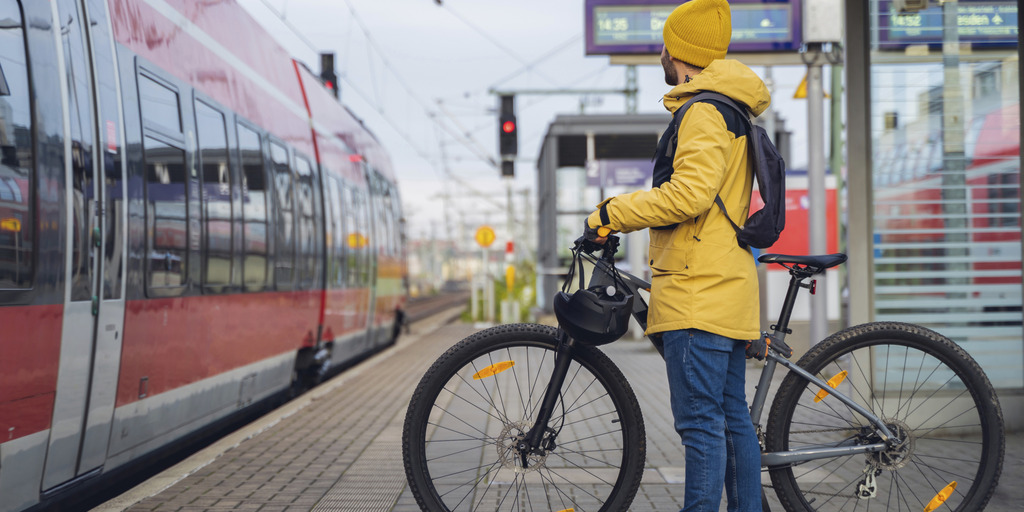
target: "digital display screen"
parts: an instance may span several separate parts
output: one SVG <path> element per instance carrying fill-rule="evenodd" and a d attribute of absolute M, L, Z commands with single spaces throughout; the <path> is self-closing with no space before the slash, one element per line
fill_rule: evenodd
<path fill-rule="evenodd" d="M 663 43 L 662 34 L 665 21 L 678 4 L 644 4 L 636 0 L 586 0 L 587 54 L 659 54 Z M 733 32 L 729 51 L 740 52 L 794 51 L 800 48 L 799 0 L 779 1 L 754 0 L 745 2 L 734 0 L 731 4 Z"/>
<path fill-rule="evenodd" d="M 1015 2 L 1001 2 L 960 0 L 957 4 L 957 38 L 959 42 L 971 43 L 978 48 L 1013 48 L 1017 46 L 1019 29 L 1018 18 L 1019 5 Z M 879 48 L 885 50 L 900 50 L 910 45 L 918 45 L 941 46 L 945 38 L 944 25 L 945 14 L 942 6 L 933 6 L 915 13 L 900 14 L 893 9 L 891 2 L 882 2 L 879 20 Z"/>

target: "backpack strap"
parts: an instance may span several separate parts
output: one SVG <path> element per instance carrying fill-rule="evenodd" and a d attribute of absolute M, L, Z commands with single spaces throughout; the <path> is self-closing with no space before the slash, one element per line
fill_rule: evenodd
<path fill-rule="evenodd" d="M 755 135 L 749 111 L 742 107 L 731 98 L 723 94 L 711 91 L 704 91 L 697 94 L 689 100 L 674 113 L 673 120 L 675 128 L 673 132 L 673 140 L 676 138 L 681 120 L 685 113 L 693 103 L 706 100 L 716 100 L 728 106 L 740 114 L 748 130 L 748 152 L 756 159 L 760 159 L 760 140 Z M 738 232 L 742 229 L 732 220 L 720 196 L 716 194 L 715 201 L 735 231 Z M 675 145 L 671 141 L 669 145 L 671 151 L 675 149 Z M 754 165 L 762 165 L 758 160 Z"/>

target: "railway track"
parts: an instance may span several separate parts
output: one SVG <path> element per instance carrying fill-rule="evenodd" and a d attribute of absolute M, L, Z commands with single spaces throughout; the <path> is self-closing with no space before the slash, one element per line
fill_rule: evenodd
<path fill-rule="evenodd" d="M 434 296 L 414 298 L 409 300 L 406 306 L 406 322 L 413 323 L 450 308 L 466 304 L 470 298 L 470 291 L 455 291 L 457 292 L 442 293 Z"/>

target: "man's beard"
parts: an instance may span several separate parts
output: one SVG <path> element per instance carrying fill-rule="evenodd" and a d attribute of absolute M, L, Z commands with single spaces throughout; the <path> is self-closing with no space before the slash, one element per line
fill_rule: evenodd
<path fill-rule="evenodd" d="M 673 64 L 670 56 L 667 51 L 663 51 L 661 58 L 661 62 L 664 70 L 666 85 L 675 86 L 679 83 L 677 70 Z"/>

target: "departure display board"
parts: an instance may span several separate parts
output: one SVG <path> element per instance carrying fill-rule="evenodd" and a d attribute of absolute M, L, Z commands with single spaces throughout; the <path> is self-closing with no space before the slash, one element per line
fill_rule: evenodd
<path fill-rule="evenodd" d="M 586 51 L 588 55 L 609 54 L 660 54 L 663 43 L 662 34 L 665 20 L 680 3 L 658 4 L 643 0 L 585 0 L 587 34 Z M 773 52 L 798 50 L 801 44 L 800 0 L 731 0 L 733 32 L 729 52 Z"/>
<path fill-rule="evenodd" d="M 970 43 L 977 48 L 1015 48 L 1018 44 L 1019 29 L 1018 18 L 1019 5 L 1012 1 L 988 1 L 960 0 L 957 4 L 957 39 L 963 43 Z M 944 7 L 936 5 L 915 13 L 900 14 L 893 9 L 891 2 L 885 1 L 880 5 L 879 28 L 879 48 L 885 50 L 901 50 L 910 45 L 928 45 L 932 47 L 940 47 L 944 39 Z"/>

